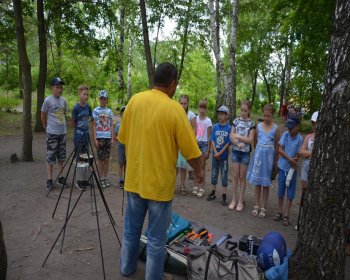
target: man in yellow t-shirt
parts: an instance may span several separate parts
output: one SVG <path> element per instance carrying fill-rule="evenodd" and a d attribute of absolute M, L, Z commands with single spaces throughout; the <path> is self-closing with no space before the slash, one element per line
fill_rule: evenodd
<path fill-rule="evenodd" d="M 121 274 L 128 277 L 136 271 L 137 266 L 139 242 L 146 214 L 148 211 L 148 227 L 147 232 L 148 242 L 147 247 L 146 280 L 163 280 L 164 262 L 164 250 L 167 239 L 167 230 L 170 223 L 172 212 L 172 200 L 174 196 L 176 175 L 176 162 L 179 149 L 193 169 L 198 183 L 204 179 L 200 166 L 201 153 L 197 145 L 193 130 L 181 105 L 171 98 L 175 95 L 177 83 L 177 71 L 174 65 L 167 63 L 162 63 L 156 68 L 153 89 L 136 94 L 129 102 L 124 113 L 118 136 L 118 140 L 125 145 L 127 162 L 125 186 L 127 193 L 127 205 L 124 226 L 124 233 L 121 254 Z"/>

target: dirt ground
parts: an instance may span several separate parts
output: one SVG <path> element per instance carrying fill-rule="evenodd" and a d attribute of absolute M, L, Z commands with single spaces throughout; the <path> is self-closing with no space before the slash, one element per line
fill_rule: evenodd
<path fill-rule="evenodd" d="M 91 212 L 91 199 L 89 191 L 84 192 L 68 224 L 62 254 L 59 253 L 62 242 L 60 238 L 43 268 L 42 264 L 63 225 L 69 194 L 69 189 L 64 189 L 55 217 L 51 218 L 60 191 L 56 187 L 47 198 L 46 185 L 45 152 L 45 135 L 35 133 L 33 143 L 34 162 L 24 162 L 10 163 L 10 153 L 21 154 L 22 136 L 0 136 L 0 177 L 3 181 L 0 188 L 0 218 L 3 225 L 8 257 L 8 280 L 27 280 L 79 279 L 90 280 L 103 279 L 103 276 L 97 230 L 96 215 Z M 278 222 L 272 221 L 272 215 L 277 211 L 276 180 L 270 191 L 268 211 L 265 219 L 256 218 L 251 215 L 253 203 L 253 186 L 248 186 L 246 194 L 246 205 L 242 213 L 230 210 L 220 204 L 221 191 L 219 187 L 216 201 L 207 202 L 204 198 L 199 199 L 190 195 L 184 196 L 176 195 L 173 202 L 173 209 L 188 219 L 220 229 L 224 232 L 238 235 L 245 234 L 253 234 L 261 237 L 271 230 L 278 231 L 285 237 L 288 247 L 292 249 L 295 245 L 297 233 L 294 229 L 297 220 L 298 210 L 296 203 L 292 206 L 291 219 L 292 225 L 287 227 Z M 119 260 L 120 248 L 99 194 L 97 200 L 106 275 L 106 279 L 126 279 L 119 274 Z M 123 224 L 122 205 L 123 192 L 116 185 L 117 181 L 116 170 L 116 148 L 112 154 L 109 176 L 113 186 L 103 191 L 113 217 L 116 222 L 116 228 L 119 238 L 122 238 L 122 228 Z M 127 279 L 144 279 L 144 264 L 139 261 L 139 268 L 136 274 Z M 207 183 L 207 191 L 210 185 L 210 162 L 208 162 Z M 74 186 L 73 191 L 73 202 L 80 193 Z M 68 155 L 72 150 L 72 141 L 68 140 Z M 193 181 L 187 181 L 187 187 L 192 187 Z M 184 279 L 184 277 L 174 276 L 174 279 Z M 231 197 L 231 188 L 228 192 L 229 200 Z M 299 200 L 300 192 L 298 196 L 295 202 Z M 347 262 L 349 268 L 349 256 Z"/>

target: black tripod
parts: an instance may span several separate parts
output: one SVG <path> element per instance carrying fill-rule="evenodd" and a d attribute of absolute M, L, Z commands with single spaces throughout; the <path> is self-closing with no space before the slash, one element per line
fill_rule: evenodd
<path fill-rule="evenodd" d="M 104 262 L 102 245 L 101 238 L 99 218 L 97 206 L 96 193 L 96 185 L 103 203 L 111 223 L 119 244 L 121 247 L 121 243 L 115 227 L 116 224 L 114 220 L 110 211 L 103 193 L 102 188 L 100 182 L 100 177 L 95 159 L 95 157 L 89 136 L 87 135 L 86 139 L 89 141 L 85 142 L 78 143 L 70 155 L 62 170 L 58 175 L 55 181 L 55 183 L 63 171 L 65 167 L 69 161 L 71 159 L 67 173 L 65 178 L 67 179 L 74 161 L 75 161 L 75 167 L 73 173 L 72 183 L 70 187 L 70 191 L 66 213 L 65 221 L 58 235 L 51 248 L 42 265 L 43 268 L 45 264 L 60 236 L 62 235 L 62 240 L 61 244 L 60 253 L 62 253 L 65 236 L 66 228 L 68 222 L 85 190 L 88 184 L 90 186 L 91 208 L 95 208 L 98 235 L 101 257 L 103 272 L 103 279 L 106 279 Z M 87 159 L 89 172 L 89 176 L 87 179 L 87 184 L 83 184 L 83 189 L 74 203 L 72 209 L 70 209 L 70 205 L 72 200 L 72 194 L 74 186 L 76 179 L 76 175 L 78 160 L 81 154 L 85 154 Z M 52 216 L 53 219 L 56 211 L 66 183 L 66 179 L 61 188 L 59 196 L 54 210 Z M 89 150 L 89 146 L 92 154 L 90 157 Z M 52 191 L 50 189 L 47 195 Z"/>

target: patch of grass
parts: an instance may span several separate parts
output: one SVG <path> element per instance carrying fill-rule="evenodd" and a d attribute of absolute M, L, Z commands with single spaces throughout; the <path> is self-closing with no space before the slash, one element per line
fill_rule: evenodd
<path fill-rule="evenodd" d="M 13 135 L 21 135 L 22 133 L 22 114 L 16 113 L 12 113 L 1 111 L 0 112 L 0 121 L 2 125 L 0 132 L 0 136 Z"/>
<path fill-rule="evenodd" d="M 0 96 L 0 108 L 2 111 L 4 110 L 9 112 L 19 105 L 21 102 L 21 100 L 13 95 L 11 94 L 2 93 Z"/>

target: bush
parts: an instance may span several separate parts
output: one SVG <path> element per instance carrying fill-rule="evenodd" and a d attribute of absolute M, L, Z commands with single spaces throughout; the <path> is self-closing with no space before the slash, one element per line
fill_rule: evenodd
<path fill-rule="evenodd" d="M 16 107 L 20 104 L 21 100 L 15 97 L 11 94 L 1 94 L 0 97 L 0 109 L 3 110 L 10 111 Z"/>

